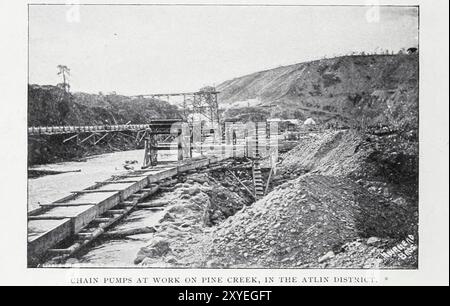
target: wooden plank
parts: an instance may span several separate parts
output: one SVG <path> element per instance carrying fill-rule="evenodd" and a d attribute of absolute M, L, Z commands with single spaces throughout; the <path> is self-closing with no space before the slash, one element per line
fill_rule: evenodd
<path fill-rule="evenodd" d="M 56 202 L 54 203 L 44 204 L 40 204 L 40 206 L 45 208 L 61 206 L 74 206 L 97 205 L 97 203 L 63 203 L 65 202 L 61 203 Z"/>
<path fill-rule="evenodd" d="M 119 193 L 114 192 L 112 193 L 94 193 L 80 194 L 75 196 L 68 199 L 67 198 L 63 201 L 54 202 L 60 204 L 66 204 L 63 206 L 68 206 L 72 204 L 89 203 L 93 203 L 97 208 L 100 214 L 107 210 L 112 208 L 116 205 L 121 201 L 121 197 Z"/>
<path fill-rule="evenodd" d="M 75 206 L 55 207 L 50 209 L 43 213 L 38 216 L 34 216 L 28 217 L 36 220 L 38 218 L 43 220 L 46 219 L 58 219 L 70 218 L 71 220 L 73 233 L 77 233 L 85 226 L 95 218 L 101 214 L 98 206 L 94 205 L 89 206 Z"/>
<path fill-rule="evenodd" d="M 123 191 L 118 189 L 106 190 L 94 189 L 92 190 L 85 190 L 75 191 L 71 191 L 71 193 L 79 194 L 88 193 L 94 193 L 111 192 L 119 192 Z"/>
<path fill-rule="evenodd" d="M 28 220 L 28 245 L 27 249 L 29 262 L 33 261 L 47 250 L 55 245 L 64 239 L 70 237 L 72 228 L 71 225 L 71 220 L 68 218 L 64 219 L 58 220 Z"/>
<path fill-rule="evenodd" d="M 94 183 L 98 184 L 114 184 L 131 183 L 136 183 L 141 181 L 139 180 L 111 180 L 113 181 L 107 181 L 100 182 L 98 181 Z"/>
<path fill-rule="evenodd" d="M 29 253 L 34 256 L 51 248 L 57 243 L 73 234 L 78 233 L 88 224 L 93 221 L 102 223 L 115 218 L 99 218 L 100 215 L 106 212 L 110 214 L 125 213 L 130 209 L 111 209 L 121 203 L 131 206 L 136 205 L 136 198 L 141 198 L 157 191 L 159 187 L 145 188 L 150 184 L 169 179 L 181 172 L 198 169 L 207 166 L 211 163 L 211 159 L 206 158 L 194 160 L 184 164 L 171 163 L 167 165 L 153 167 L 147 170 L 134 172 L 127 175 L 122 175 L 110 180 L 99 182 L 85 190 L 75 191 L 70 195 L 53 203 L 43 205 L 42 209 L 36 210 L 36 214 L 29 216 L 29 224 L 34 224 L 29 231 Z M 147 203 L 142 205 L 142 208 L 146 207 L 150 208 L 159 207 L 156 203 L 151 204 Z M 136 195 L 135 201 L 123 201 L 126 197 Z M 135 194 L 140 191 L 145 191 L 141 194 Z M 220 156 L 217 160 L 223 160 Z"/>
<path fill-rule="evenodd" d="M 150 184 L 153 183 L 158 182 L 164 179 L 169 178 L 176 175 L 177 173 L 177 168 L 175 167 L 173 168 L 169 168 L 153 174 L 148 177 L 148 179 Z"/>

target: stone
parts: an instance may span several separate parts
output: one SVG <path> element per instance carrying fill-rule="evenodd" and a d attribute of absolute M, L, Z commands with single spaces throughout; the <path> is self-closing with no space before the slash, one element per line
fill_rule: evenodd
<path fill-rule="evenodd" d="M 175 221 L 175 219 L 172 214 L 168 213 L 166 213 L 160 221 L 160 223 L 165 222 L 171 222 Z"/>
<path fill-rule="evenodd" d="M 79 263 L 79 261 L 75 258 L 69 258 L 65 263 L 69 265 L 74 265 Z"/>
<path fill-rule="evenodd" d="M 208 261 L 207 261 L 205 265 L 206 265 L 206 267 L 210 268 L 218 266 L 217 265 L 217 264 L 216 260 L 212 259 Z"/>
<path fill-rule="evenodd" d="M 335 255 L 333 251 L 330 251 L 323 256 L 318 259 L 318 263 L 322 263 L 327 261 L 335 257 Z"/>
<path fill-rule="evenodd" d="M 377 188 L 373 186 L 372 186 L 367 189 L 371 192 L 376 192 L 377 190 Z"/>
<path fill-rule="evenodd" d="M 167 264 L 168 263 L 175 264 L 178 262 L 176 258 L 173 256 L 168 256 L 166 259 Z"/>
<path fill-rule="evenodd" d="M 187 190 L 188 194 L 192 196 L 200 192 L 200 191 L 199 187 L 195 186 L 196 187 L 192 187 L 188 189 Z"/>
<path fill-rule="evenodd" d="M 217 195 L 218 198 L 223 200 L 227 200 L 228 198 L 226 194 L 222 192 L 218 192 Z"/>
<path fill-rule="evenodd" d="M 255 240 L 257 238 L 256 234 L 251 234 L 253 235 L 250 235 L 248 239 L 253 240 Z"/>
<path fill-rule="evenodd" d="M 391 201 L 397 205 L 404 206 L 405 206 L 407 202 L 406 201 L 404 198 L 400 197 L 396 198 L 395 200 Z"/>
<path fill-rule="evenodd" d="M 205 176 L 197 175 L 199 176 L 195 176 L 191 178 L 194 181 L 200 184 L 205 184 L 207 182 L 207 178 Z"/>
<path fill-rule="evenodd" d="M 376 237 L 371 237 L 367 240 L 366 244 L 367 242 L 367 245 L 374 245 L 380 242 L 381 240 L 380 238 Z"/>
<path fill-rule="evenodd" d="M 139 264 L 141 262 L 146 258 L 152 258 L 164 256 L 169 253 L 170 249 L 168 241 L 162 238 L 157 238 L 153 239 L 150 245 L 146 247 L 141 248 L 135 260 L 135 264 Z"/>

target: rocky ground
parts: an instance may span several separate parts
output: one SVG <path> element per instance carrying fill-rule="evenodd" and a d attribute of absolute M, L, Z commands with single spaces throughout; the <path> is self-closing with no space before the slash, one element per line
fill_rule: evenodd
<path fill-rule="evenodd" d="M 165 213 L 155 228 L 150 244 L 140 250 L 134 262 L 136 264 L 150 266 L 183 265 L 189 265 L 189 262 L 184 260 L 184 253 L 191 247 L 202 241 L 216 226 L 246 206 L 251 204 L 251 200 L 245 188 L 239 185 L 231 176 L 221 169 L 210 173 L 192 173 L 180 178 L 181 182 L 173 186 L 173 190 L 165 192 L 158 201 L 162 201 L 166 206 Z M 248 173 L 238 173 L 237 175 L 244 181 Z"/>
<path fill-rule="evenodd" d="M 303 139 L 298 146 L 283 156 L 270 193 L 258 202 L 248 205 L 242 197 L 229 188 L 229 179 L 214 178 L 211 174 L 201 176 L 208 182 L 195 182 L 190 187 L 182 185 L 180 196 L 182 200 L 162 222 L 160 228 L 148 245 L 139 252 L 135 263 L 157 266 L 162 265 L 192 267 L 235 267 L 360 268 L 417 268 L 417 225 L 418 221 L 416 193 L 410 193 L 416 187 L 414 180 L 414 169 L 404 170 L 414 165 L 416 154 L 414 144 L 395 146 L 392 135 L 361 134 L 353 131 L 333 131 L 320 135 L 311 135 Z M 412 237 L 413 242 L 404 247 L 406 237 Z M 182 233 L 172 240 L 174 233 Z M 232 209 L 222 210 L 231 204 Z"/>

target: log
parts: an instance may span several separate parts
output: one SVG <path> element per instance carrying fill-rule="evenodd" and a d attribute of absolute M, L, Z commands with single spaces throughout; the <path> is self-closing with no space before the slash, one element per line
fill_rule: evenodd
<path fill-rule="evenodd" d="M 137 204 L 137 207 L 140 208 L 150 208 L 163 207 L 167 205 L 167 203 L 161 202 L 144 202 L 146 203 L 141 203 Z"/>
<path fill-rule="evenodd" d="M 41 169 L 28 169 L 28 171 L 30 174 L 39 175 L 53 175 L 65 173 L 77 172 L 81 172 L 81 169 L 67 170 L 59 170 Z"/>
<path fill-rule="evenodd" d="M 103 233 L 103 237 L 110 239 L 116 239 L 125 238 L 128 236 L 136 235 L 140 234 L 144 234 L 153 233 L 157 230 L 153 227 L 143 227 L 145 228 L 140 228 L 120 231 L 110 231 Z"/>
<path fill-rule="evenodd" d="M 242 185 L 249 194 L 250 195 L 251 195 L 253 199 L 256 199 L 254 194 L 249 190 L 247 186 L 244 186 L 246 185 L 242 183 L 242 182 L 232 171 L 228 170 L 227 171 Z"/>

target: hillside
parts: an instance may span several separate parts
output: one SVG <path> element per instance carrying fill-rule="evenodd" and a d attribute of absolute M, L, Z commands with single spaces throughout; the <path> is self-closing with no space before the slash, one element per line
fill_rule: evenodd
<path fill-rule="evenodd" d="M 418 55 L 368 55 L 366 56 L 348 56 L 321 60 L 281 67 L 255 73 L 224 82 L 216 88 L 221 92 L 219 99 L 222 108 L 226 108 L 225 117 L 234 117 L 240 113 L 259 111 L 267 116 L 304 119 L 308 117 L 312 117 L 321 122 L 339 123 L 354 126 L 370 125 L 379 123 L 393 125 L 416 125 L 418 113 Z"/>
<path fill-rule="evenodd" d="M 136 124 L 146 123 L 155 118 L 179 118 L 178 108 L 160 100 L 141 98 L 132 99 L 128 97 L 119 95 L 101 95 L 82 93 L 65 94 L 61 88 L 53 86 L 28 85 L 28 126 L 89 125 L 114 124 L 124 124 L 128 122 Z M 136 145 L 130 138 L 123 135 L 117 135 L 112 141 L 100 143 L 96 146 L 88 145 L 76 145 L 72 143 L 63 143 L 64 135 L 49 137 L 29 137 L 28 146 L 28 158 L 29 164 L 42 164 L 81 158 L 86 156 L 122 150 L 136 149 Z"/>
<path fill-rule="evenodd" d="M 29 126 L 73 125 L 117 124 L 123 124 L 129 121 L 136 124 L 145 123 L 154 118 L 175 118 L 179 117 L 177 107 L 171 105 L 165 102 L 153 99 L 141 98 L 131 99 L 130 97 L 119 95 L 107 95 L 80 93 L 73 93 L 64 98 L 64 94 L 63 90 L 55 86 L 50 86 L 28 85 L 28 108 L 29 112 L 28 123 Z"/>

